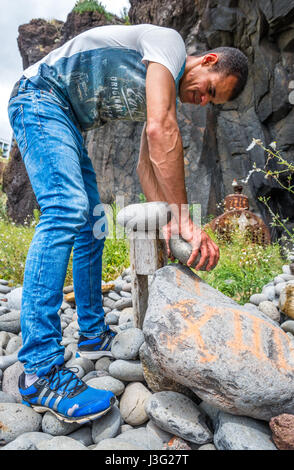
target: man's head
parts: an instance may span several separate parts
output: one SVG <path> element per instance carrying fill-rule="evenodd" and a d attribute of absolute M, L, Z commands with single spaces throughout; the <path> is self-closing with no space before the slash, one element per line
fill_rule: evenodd
<path fill-rule="evenodd" d="M 246 56 L 238 49 L 230 47 L 221 47 L 204 53 L 199 56 L 188 56 L 184 74 L 180 82 L 180 100 L 185 103 L 199 104 L 203 106 L 210 102 L 217 104 L 221 104 L 234 99 L 241 93 L 246 83 L 248 75 L 248 62 Z"/>

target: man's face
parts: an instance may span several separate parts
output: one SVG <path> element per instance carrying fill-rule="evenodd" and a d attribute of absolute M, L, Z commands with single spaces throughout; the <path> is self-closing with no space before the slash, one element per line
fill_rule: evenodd
<path fill-rule="evenodd" d="M 194 104 L 204 106 L 211 101 L 214 104 L 222 104 L 228 101 L 236 83 L 237 79 L 234 75 L 225 76 L 212 70 L 213 64 L 217 62 L 218 58 L 217 54 L 209 54 L 201 58 L 192 58 L 192 61 L 188 65 L 187 70 L 180 83 L 180 87 L 179 94 L 181 102 Z"/>

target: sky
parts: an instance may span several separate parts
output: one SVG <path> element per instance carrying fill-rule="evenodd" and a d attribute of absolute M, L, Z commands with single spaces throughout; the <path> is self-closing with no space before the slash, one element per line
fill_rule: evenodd
<path fill-rule="evenodd" d="M 23 71 L 21 57 L 17 46 L 18 28 L 21 24 L 27 24 L 32 18 L 56 19 L 65 21 L 68 14 L 75 5 L 76 0 L 0 0 L 1 9 L 0 22 L 0 140 L 5 140 L 10 141 L 12 133 L 8 119 L 7 110 L 7 105 L 11 91 L 15 82 L 19 80 Z M 102 0 L 101 2 L 110 13 L 120 15 L 124 7 L 130 8 L 129 0 Z"/>

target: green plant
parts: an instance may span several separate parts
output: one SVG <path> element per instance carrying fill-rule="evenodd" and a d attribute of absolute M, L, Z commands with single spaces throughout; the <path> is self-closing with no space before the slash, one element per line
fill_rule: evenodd
<path fill-rule="evenodd" d="M 92 11 L 96 11 L 105 16 L 105 17 L 108 21 L 112 21 L 113 15 L 107 12 L 104 5 L 99 1 L 95 0 L 78 0 L 75 5 L 72 11 L 81 14 L 85 12 Z"/>
<path fill-rule="evenodd" d="M 275 243 L 264 246 L 250 242 L 246 233 L 236 229 L 231 235 L 229 244 L 224 238 L 218 236 L 210 230 L 209 235 L 216 243 L 220 249 L 220 258 L 216 267 L 211 271 L 195 271 L 202 279 L 212 286 L 241 304 L 248 302 L 252 294 L 260 292 L 265 284 L 271 281 L 275 276 L 279 274 L 285 261 L 281 255 L 279 243 Z"/>

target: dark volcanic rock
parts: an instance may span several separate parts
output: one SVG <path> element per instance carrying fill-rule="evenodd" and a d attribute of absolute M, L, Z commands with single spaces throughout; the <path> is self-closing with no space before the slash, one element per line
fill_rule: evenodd
<path fill-rule="evenodd" d="M 254 164 L 258 167 L 264 167 L 266 160 L 263 150 L 258 145 L 249 152 L 245 151 L 253 137 L 261 139 L 267 146 L 271 141 L 276 141 L 283 157 L 289 161 L 294 160 L 293 105 L 289 103 L 290 83 L 294 78 L 294 0 L 227 0 L 223 2 L 200 0 L 130 0 L 131 6 L 129 16 L 132 23 L 151 23 L 174 28 L 183 36 L 189 56 L 220 46 L 232 46 L 241 49 L 249 59 L 249 79 L 245 90 L 237 100 L 224 105 L 201 107 L 178 105 L 178 120 L 183 140 L 186 184 L 190 203 L 201 203 L 202 215 L 218 215 L 217 204 L 230 192 L 233 178 L 244 179 Z M 90 131 L 86 136 L 86 144 L 95 169 L 102 201 L 110 204 L 118 193 L 125 196 L 125 204 L 137 202 L 141 189 L 136 172 L 142 123 L 113 122 L 107 123 L 99 129 Z M 19 46 L 25 65 L 39 59 L 52 49 L 85 30 L 104 24 L 122 23 L 117 17 L 108 18 L 96 12 L 82 14 L 70 13 L 65 24 L 35 20 L 20 28 Z M 257 200 L 259 196 L 269 197 L 272 210 L 284 219 L 289 218 L 288 227 L 294 226 L 293 195 L 283 189 L 273 180 L 265 179 L 262 173 L 254 173 L 243 191 L 249 198 L 251 208 L 262 216 L 266 223 L 270 223 L 270 217 L 264 205 Z M 10 202 L 10 212 L 20 221 L 18 206 Z M 278 236 L 281 229 L 271 226 L 272 236 Z M 275 169 L 275 163 L 271 159 L 268 168 Z"/>

